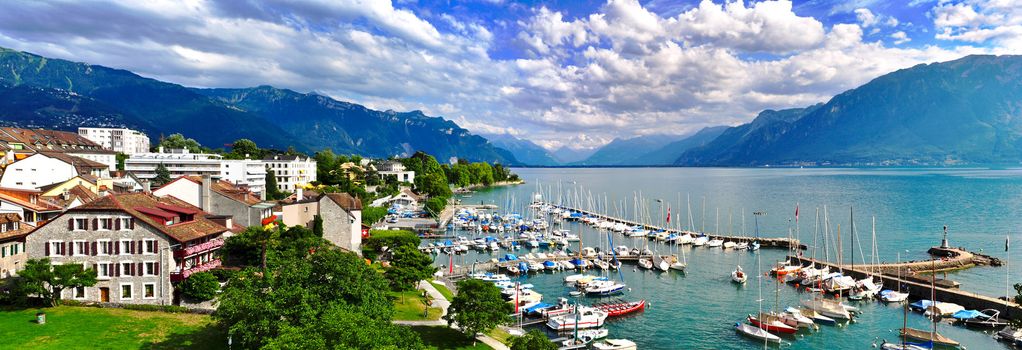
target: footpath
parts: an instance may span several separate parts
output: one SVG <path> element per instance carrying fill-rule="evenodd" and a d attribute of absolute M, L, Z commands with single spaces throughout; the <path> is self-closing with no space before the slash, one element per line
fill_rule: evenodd
<path fill-rule="evenodd" d="M 442 317 L 447 314 L 450 303 L 429 281 L 419 281 L 418 289 L 423 290 L 430 296 L 434 307 L 441 308 L 441 319 L 434 321 L 403 321 L 395 320 L 391 322 L 398 325 L 415 326 L 448 326 L 457 329 L 456 325 L 450 325 Z M 510 350 L 508 347 L 499 341 L 485 334 L 477 335 L 478 340 L 496 350 Z"/>

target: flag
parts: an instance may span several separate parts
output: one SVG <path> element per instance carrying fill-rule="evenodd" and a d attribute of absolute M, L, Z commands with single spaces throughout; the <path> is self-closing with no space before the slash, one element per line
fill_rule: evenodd
<path fill-rule="evenodd" d="M 1005 251 L 1007 252 L 1009 251 L 1010 241 L 1010 236 L 1006 236 L 1005 247 Z"/>
<path fill-rule="evenodd" d="M 668 207 L 666 221 L 668 223 L 670 223 L 671 215 L 671 209 L 672 208 Z"/>
<path fill-rule="evenodd" d="M 797 202 L 796 207 L 795 214 L 795 218 L 796 222 L 798 222 L 799 212 L 799 206 Z"/>

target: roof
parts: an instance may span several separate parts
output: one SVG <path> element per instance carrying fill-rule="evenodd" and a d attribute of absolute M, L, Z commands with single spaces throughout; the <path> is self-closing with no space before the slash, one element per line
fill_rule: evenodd
<path fill-rule="evenodd" d="M 126 194 L 112 194 L 75 208 L 68 210 L 68 212 L 97 210 L 113 210 L 125 212 L 144 222 L 179 242 L 184 242 L 225 232 L 229 229 L 207 218 L 209 214 L 183 201 L 170 196 L 164 197 L 156 197 L 149 193 L 128 193 Z M 167 214 L 174 215 L 164 208 L 173 208 L 192 211 L 196 213 L 191 221 L 182 222 L 171 225 L 167 225 L 154 219 L 147 214 L 163 217 Z"/>
<path fill-rule="evenodd" d="M 101 163 L 83 158 L 60 152 L 46 151 L 38 153 L 49 157 L 57 159 L 74 166 L 79 174 L 89 174 L 94 169 L 108 169 L 109 167 L 107 164 Z"/>
<path fill-rule="evenodd" d="M 330 199 L 343 209 L 347 211 L 358 210 L 362 210 L 362 205 L 361 201 L 347 193 L 328 193 L 323 195 Z"/>
<path fill-rule="evenodd" d="M 41 197 L 46 201 L 61 208 L 66 208 L 70 205 L 77 199 L 83 204 L 88 203 L 100 197 L 97 193 L 93 192 L 88 188 L 81 185 L 77 185 L 68 189 L 67 190 L 67 196 L 59 195 Z"/>
<path fill-rule="evenodd" d="M 270 161 L 288 161 L 301 160 L 303 161 L 308 159 L 311 157 L 296 155 L 276 154 L 278 155 L 268 155 L 263 158 L 263 160 Z"/>
<path fill-rule="evenodd" d="M 26 190 L 6 188 L 0 188 L 0 199 L 8 201 L 14 204 L 29 210 L 37 212 L 61 211 L 64 207 L 47 199 L 49 197 L 39 197 L 40 192 L 35 190 Z M 36 199 L 33 201 L 33 196 Z"/>
<path fill-rule="evenodd" d="M 0 241 L 4 241 L 12 239 L 24 237 L 33 231 L 37 227 L 21 221 L 21 217 L 15 213 L 5 213 L 0 215 L 0 222 L 5 224 L 15 222 L 20 222 L 18 229 L 14 230 L 9 230 L 5 232 L 0 232 Z"/>
<path fill-rule="evenodd" d="M 0 144 L 20 143 L 24 145 L 26 149 L 36 151 L 79 152 L 94 151 L 88 153 L 96 153 L 96 151 L 104 151 L 100 145 L 74 132 L 61 131 L 41 129 L 30 129 L 7 127 L 0 127 Z"/>
<path fill-rule="evenodd" d="M 224 196 L 247 205 L 250 206 L 255 206 L 263 202 L 259 196 L 257 196 L 252 192 L 245 188 L 242 188 L 228 181 L 221 180 L 217 180 L 211 182 L 211 191 L 218 193 Z M 202 176 L 183 176 L 178 179 L 189 180 L 200 185 L 202 184 Z"/>
<path fill-rule="evenodd" d="M 80 175 L 64 181 L 51 184 L 39 187 L 40 192 L 45 193 L 52 189 L 74 180 L 79 179 L 86 181 L 94 185 L 97 183 L 98 179 L 97 177 L 87 174 L 84 176 Z M 80 184 L 75 187 L 81 186 Z"/>

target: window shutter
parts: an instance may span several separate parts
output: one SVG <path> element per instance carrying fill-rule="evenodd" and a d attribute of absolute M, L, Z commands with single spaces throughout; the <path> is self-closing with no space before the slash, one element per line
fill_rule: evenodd
<path fill-rule="evenodd" d="M 44 252 L 45 256 L 50 256 L 50 249 L 51 243 L 49 242 L 44 242 Z"/>
<path fill-rule="evenodd" d="M 119 241 L 117 242 L 112 242 L 114 254 L 120 254 L 119 247 L 120 249 L 120 243 Z"/>
<path fill-rule="evenodd" d="M 98 242 L 92 242 L 91 253 L 92 256 L 96 256 L 98 253 Z"/>
<path fill-rule="evenodd" d="M 98 223 L 98 219 L 94 218 L 92 220 L 92 230 L 98 230 L 99 228 Z"/>
<path fill-rule="evenodd" d="M 119 264 L 114 264 L 114 275 L 115 277 L 119 277 L 120 275 L 120 264 L 118 263 Z"/>
<path fill-rule="evenodd" d="M 85 255 L 89 255 L 90 253 L 89 249 L 90 247 L 90 243 L 88 242 L 83 242 L 82 251 L 83 249 L 82 253 Z"/>
<path fill-rule="evenodd" d="M 93 264 L 93 270 L 98 272 L 98 264 Z"/>
<path fill-rule="evenodd" d="M 154 274 L 158 276 L 159 276 L 161 271 L 160 268 L 160 263 L 158 262 L 156 262 L 154 268 L 155 269 Z"/>
<path fill-rule="evenodd" d="M 145 273 L 144 266 L 142 262 L 139 262 L 137 265 L 139 275 L 144 275 Z"/>
<path fill-rule="evenodd" d="M 61 242 L 60 255 L 67 255 L 67 242 Z"/>
<path fill-rule="evenodd" d="M 73 230 L 74 228 L 74 220 L 73 218 L 69 218 L 68 221 L 68 230 Z"/>
<path fill-rule="evenodd" d="M 139 240 L 138 242 L 137 240 L 138 246 L 137 252 L 140 254 L 145 252 L 144 247 L 144 242 L 143 240 Z"/>
<path fill-rule="evenodd" d="M 121 220 L 119 219 L 114 219 L 114 226 L 115 230 L 119 230 L 121 229 L 120 224 L 121 226 Z"/>
<path fill-rule="evenodd" d="M 130 229 L 134 229 L 135 227 L 135 218 L 130 218 L 129 222 L 130 226 Z"/>

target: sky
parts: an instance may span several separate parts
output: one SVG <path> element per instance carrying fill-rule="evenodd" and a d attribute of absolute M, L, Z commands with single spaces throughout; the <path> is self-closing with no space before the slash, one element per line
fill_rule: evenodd
<path fill-rule="evenodd" d="M 18 1 L 5 1 L 0 14 L 0 46 L 48 56 L 130 70 L 144 76 L 194 87 L 246 87 L 266 85 L 322 94 L 381 110 L 420 111 L 449 119 L 478 134 L 511 134 L 550 149 L 597 147 L 614 139 L 653 134 L 689 134 L 707 126 L 747 123 L 764 109 L 802 107 L 818 103 L 888 72 L 920 64 L 952 60 L 970 54 L 1022 54 L 1022 0 L 852 0 L 766 1 L 676 0 L 538 1 L 476 0 L 457 1 L 351 0 Z"/>

